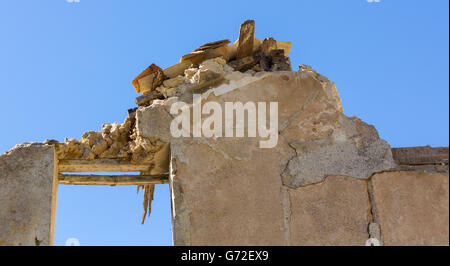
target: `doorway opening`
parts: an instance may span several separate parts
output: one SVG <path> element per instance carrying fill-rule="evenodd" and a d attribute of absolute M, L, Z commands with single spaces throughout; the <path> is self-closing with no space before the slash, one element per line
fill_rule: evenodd
<path fill-rule="evenodd" d="M 172 234 L 170 193 L 166 175 L 146 176 L 139 172 L 112 172 L 102 173 L 60 172 L 58 176 L 58 190 L 54 246 L 75 245 L 88 246 L 105 245 L 122 245 L 126 246 L 130 245 L 161 246 L 173 245 Z M 143 204 L 144 195 L 142 189 L 138 193 L 137 184 L 153 184 L 155 188 L 150 216 L 146 218 L 145 223 L 141 224 L 142 215 L 144 211 Z M 143 183 L 136 183 L 137 180 Z"/>

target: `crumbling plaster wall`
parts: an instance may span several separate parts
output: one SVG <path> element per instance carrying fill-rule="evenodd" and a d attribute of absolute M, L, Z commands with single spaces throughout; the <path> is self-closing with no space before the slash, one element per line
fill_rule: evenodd
<path fill-rule="evenodd" d="M 174 245 L 364 245 L 368 239 L 375 239 L 383 245 L 449 245 L 448 166 L 405 168 L 394 162 L 389 144 L 379 138 L 376 129 L 357 118 L 344 116 L 335 84 L 308 67 L 302 65 L 299 71 L 255 72 L 239 72 L 213 61 L 208 62 L 225 77 L 222 81 L 195 91 L 186 89 L 164 100 L 157 100 L 131 111 L 123 124 L 105 124 L 100 132 L 86 132 L 80 141 L 73 139 L 61 143 L 51 140 L 45 142 L 19 145 L 0 156 L 0 245 L 49 245 L 53 243 L 56 210 L 57 160 L 88 160 L 118 158 L 125 162 L 148 165 L 150 174 L 170 173 Z M 201 93 L 203 102 L 217 102 L 223 107 L 226 102 L 278 102 L 278 144 L 272 148 L 259 148 L 261 137 L 227 138 L 186 137 L 174 138 L 170 132 L 170 124 L 175 116 L 169 113 L 171 105 L 179 100 L 188 103 L 192 114 L 193 93 Z"/>
<path fill-rule="evenodd" d="M 56 176 L 57 170 L 57 166 L 54 146 L 37 143 L 31 143 L 17 145 L 12 149 L 0 155 L 0 245 L 24 245 L 28 246 L 53 245 L 56 208 L 56 191 L 57 187 L 56 180 L 52 177 Z"/>
<path fill-rule="evenodd" d="M 168 158 L 168 143 L 161 141 L 158 135 L 148 138 L 136 134 L 135 129 L 135 110 L 131 109 L 123 124 L 116 123 L 110 123 L 102 124 L 102 131 L 89 131 L 83 134 L 81 141 L 74 138 L 66 139 L 62 144 L 55 140 L 48 140 L 44 143 L 55 145 L 57 158 L 62 161 L 69 160 L 83 160 L 88 162 L 98 159 L 118 159 L 122 162 L 138 165 L 148 165 L 150 173 L 158 174 L 167 171 L 168 165 L 167 156 Z"/>
<path fill-rule="evenodd" d="M 357 118 L 344 116 L 334 83 L 307 67 L 301 67 L 299 71 L 228 73 L 229 77 L 239 74 L 239 78 L 226 80 L 224 84 L 202 91 L 203 102 L 216 101 L 223 107 L 225 102 L 278 102 L 279 135 L 278 144 L 272 149 L 261 149 L 258 145 L 260 138 L 209 138 L 201 137 L 173 138 L 170 133 L 170 123 L 174 117 L 170 112 L 170 105 L 179 100 L 189 103 L 192 112 L 192 92 L 164 100 L 157 100 L 147 107 L 140 107 L 137 111 L 137 134 L 144 137 L 159 136 L 163 141 L 170 142 L 171 154 L 170 177 L 174 233 L 174 244 L 179 245 L 365 245 L 368 238 L 375 238 L 382 244 L 406 244 L 404 239 L 390 240 L 397 227 L 387 220 L 380 223 L 384 216 L 392 216 L 392 220 L 414 219 L 414 215 L 421 215 L 422 209 L 409 208 L 401 218 L 394 212 L 387 214 L 383 207 L 391 203 L 382 200 L 398 190 L 386 190 L 378 175 L 400 169 L 393 160 L 389 144 L 379 138 L 376 129 Z M 448 175 L 439 175 L 434 185 L 441 195 L 438 199 L 426 187 L 433 184 L 422 182 L 424 190 L 418 189 L 416 197 L 425 201 L 436 201 L 433 206 L 440 206 L 434 213 L 440 220 L 438 228 L 440 237 L 435 238 L 436 231 L 420 234 L 414 243 L 437 244 L 448 244 L 448 234 L 441 227 L 448 224 L 448 207 L 443 200 L 446 194 L 448 204 Z M 415 182 L 416 172 L 398 172 L 406 178 L 405 182 Z M 412 221 L 404 232 L 425 224 Z M 376 198 L 379 202 L 380 215 L 374 205 Z"/>

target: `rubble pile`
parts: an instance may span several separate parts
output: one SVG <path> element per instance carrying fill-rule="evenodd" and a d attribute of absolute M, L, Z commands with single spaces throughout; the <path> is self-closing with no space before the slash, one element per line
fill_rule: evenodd
<path fill-rule="evenodd" d="M 137 92 L 144 95 L 137 97 L 135 101 L 138 106 L 149 106 L 154 99 L 164 99 L 169 97 L 182 95 L 186 92 L 193 92 L 208 87 L 219 85 L 227 74 L 233 74 L 233 72 L 242 72 L 253 75 L 258 72 L 269 71 L 291 71 L 292 67 L 288 56 L 291 46 L 290 42 L 283 42 L 277 41 L 271 37 L 260 40 L 255 37 L 255 22 L 252 20 L 248 20 L 241 24 L 240 29 L 239 39 L 231 45 L 229 39 L 207 43 L 199 47 L 189 54 L 182 56 L 179 63 L 165 69 L 162 69 L 154 64 L 151 65 L 135 78 L 132 83 Z"/>
<path fill-rule="evenodd" d="M 135 164 L 152 164 L 155 153 L 161 150 L 165 143 L 161 141 L 156 137 L 151 139 L 137 135 L 135 131 L 135 112 L 133 109 L 122 124 L 116 123 L 108 123 L 103 125 L 101 131 L 89 131 L 83 134 L 81 140 L 77 140 L 73 138 L 69 140 L 67 139 L 62 143 L 52 143 L 55 144 L 57 156 L 59 160 L 83 160 L 106 159 L 120 159 Z"/>

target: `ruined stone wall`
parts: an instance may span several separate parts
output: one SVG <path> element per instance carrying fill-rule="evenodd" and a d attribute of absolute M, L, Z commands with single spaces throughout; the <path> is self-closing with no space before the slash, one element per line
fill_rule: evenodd
<path fill-rule="evenodd" d="M 422 171 L 395 171 L 380 173 L 375 175 L 371 178 L 372 188 L 369 190 L 372 196 L 374 212 L 376 216 L 374 218 L 380 225 L 382 239 L 386 245 L 449 245 L 449 178 L 448 173 L 429 173 Z"/>
<path fill-rule="evenodd" d="M 378 136 L 376 129 L 357 118 L 344 115 L 335 84 L 306 66 L 301 66 L 299 71 L 237 71 L 216 58 L 202 63 L 197 69 L 189 69 L 193 76 L 184 76 L 165 91 L 174 92 L 163 99 L 155 99 L 131 111 L 123 124 L 105 124 L 99 132 L 89 131 L 79 140 L 71 139 L 61 143 L 50 140 L 44 143 L 21 144 L 0 156 L 0 245 L 52 245 L 55 222 L 58 165 L 62 167 L 65 161 L 82 161 L 86 167 L 97 167 L 98 160 L 113 159 L 119 164 L 143 167 L 140 173 L 159 174 L 169 171 L 171 194 L 174 245 L 364 245 L 368 243 L 386 245 L 449 245 L 449 216 L 448 151 L 443 165 L 423 165 L 411 167 L 397 164 L 393 157 L 389 144 Z M 260 143 L 265 137 L 248 137 L 248 124 L 244 124 L 245 137 L 218 137 L 192 136 L 192 129 L 187 137 L 174 137 L 170 131 L 171 123 L 178 115 L 171 111 L 172 104 L 179 102 L 186 102 L 192 119 L 194 106 L 194 94 L 201 95 L 202 103 L 214 102 L 223 107 L 228 102 L 274 102 L 278 103 L 277 140 L 275 147 L 261 148 Z M 189 81 L 212 71 L 221 76 L 220 82 L 202 86 Z M 268 113 L 265 122 L 256 124 L 259 130 L 270 125 Z M 233 125 L 235 131 L 239 125 Z"/>
<path fill-rule="evenodd" d="M 155 185 L 169 181 L 171 190 L 173 235 L 175 245 L 366 245 L 449 245 L 449 195 L 448 148 L 432 150 L 430 146 L 423 149 L 428 154 L 409 157 L 407 150 L 395 149 L 400 158 L 394 158 L 390 145 L 380 138 L 376 129 L 357 118 L 344 115 L 335 84 L 306 65 L 300 65 L 298 72 L 293 72 L 289 57 L 291 42 L 277 41 L 271 37 L 260 40 L 255 37 L 255 21 L 248 20 L 241 24 L 238 40 L 231 44 L 228 39 L 207 43 L 184 55 L 177 64 L 164 69 L 152 64 L 131 81 L 136 91 L 143 94 L 135 99 L 138 108 L 130 109 L 124 123 L 103 124 L 101 131 L 87 131 L 79 140 L 72 138 L 64 141 L 48 140 L 43 143 L 21 144 L 0 156 L 0 245 L 52 245 L 55 222 L 57 184 L 136 185 L 144 190 L 144 212 L 142 223 L 150 210 Z M 181 116 L 174 106 L 185 102 L 189 120 L 210 118 L 211 112 L 227 109 L 227 104 L 250 104 L 243 116 L 250 113 L 251 103 L 257 104 L 257 123 L 234 123 L 237 113 L 232 118 L 218 119 L 222 129 L 233 129 L 232 137 L 221 135 L 207 136 L 198 133 L 212 131 L 210 127 L 189 122 L 179 138 L 171 134 L 171 123 Z M 119 172 L 141 172 L 134 176 L 118 176 L 70 175 L 63 172 Z M 268 115 L 273 103 L 278 112 L 276 116 Z M 211 110 L 202 111 L 202 102 L 211 104 Z M 262 135 L 248 136 L 253 131 L 268 133 Z M 238 131 L 243 130 L 243 136 L 236 136 Z M 419 151 L 424 147 L 418 147 L 412 153 Z"/>
<path fill-rule="evenodd" d="M 278 143 L 274 148 L 261 149 L 258 142 L 264 138 L 192 137 L 192 129 L 190 137 L 173 138 L 170 133 L 170 122 L 177 116 L 170 113 L 171 105 L 180 100 L 189 103 L 191 118 L 193 109 L 192 91 L 164 100 L 155 100 L 149 106 L 138 108 L 136 116 L 137 134 L 144 137 L 158 136 L 166 142 L 170 142 L 171 155 L 170 178 L 175 245 L 365 245 L 370 238 L 371 244 L 398 245 L 448 245 L 448 172 L 438 173 L 427 173 L 423 171 L 404 171 L 392 158 L 391 148 L 387 142 L 379 138 L 376 129 L 357 118 L 344 116 L 334 83 L 307 67 L 301 67 L 299 72 L 286 71 L 272 72 L 227 72 L 224 83 L 200 91 L 203 103 L 215 101 L 223 107 L 225 102 L 278 102 Z"/>
<path fill-rule="evenodd" d="M 54 146 L 36 143 L 18 145 L 9 151 L 0 155 L 0 246 L 5 245 L 30 246 L 49 245 L 53 244 L 56 213 L 56 193 L 57 185 L 54 176 L 56 176 L 56 162 Z"/>

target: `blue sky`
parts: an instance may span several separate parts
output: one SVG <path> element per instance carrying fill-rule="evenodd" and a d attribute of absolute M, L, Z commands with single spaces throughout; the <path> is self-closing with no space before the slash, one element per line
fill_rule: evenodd
<path fill-rule="evenodd" d="M 65 0 L 0 0 L 0 116 L 2 124 L 0 132 L 0 154 L 18 143 L 49 139 L 80 138 L 85 131 L 99 130 L 104 122 L 123 122 L 127 114 L 126 110 L 135 106 L 134 98 L 138 96 L 131 84 L 131 80 L 151 63 L 166 67 L 178 62 L 179 58 L 204 43 L 228 38 L 232 41 L 237 40 L 240 23 L 247 19 L 256 20 L 256 35 L 259 39 L 271 36 L 280 41 L 292 41 L 290 58 L 295 71 L 299 64 L 307 64 L 336 83 L 346 116 L 355 115 L 377 128 L 381 136 L 394 147 L 427 145 L 448 146 L 449 130 L 449 2 L 445 0 L 382 0 L 378 3 L 370 3 L 365 0 L 225 1 L 214 1 L 82 0 L 78 3 L 69 3 Z M 139 225 L 142 212 L 142 194 L 136 196 L 136 187 L 61 186 L 58 192 L 58 208 L 55 243 L 62 246 L 69 237 L 77 237 L 82 245 L 171 245 L 170 200 L 167 185 L 157 187 L 151 218 L 143 225 Z"/>

